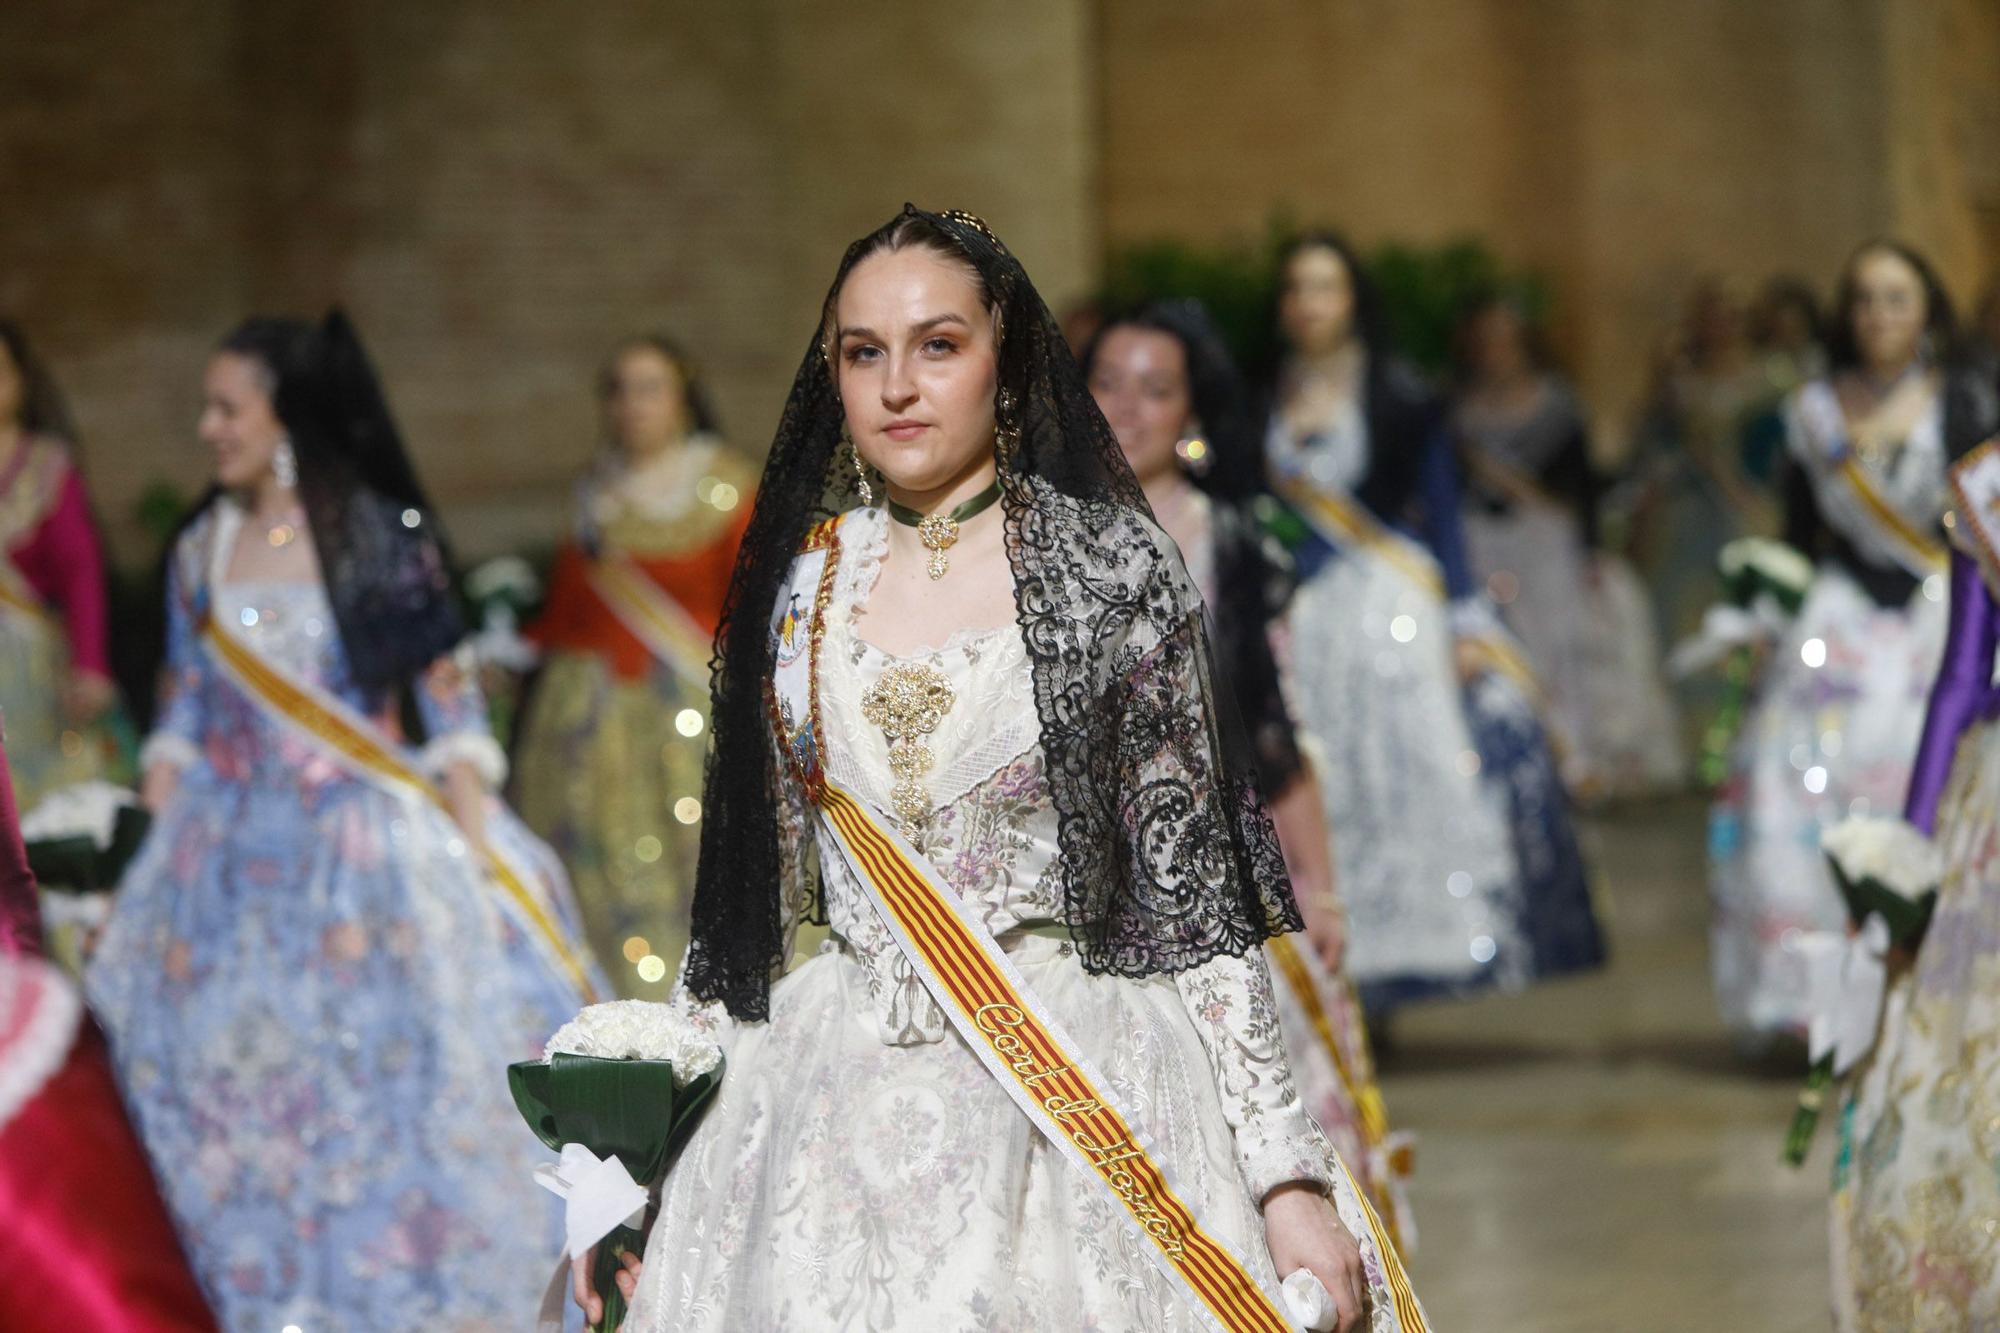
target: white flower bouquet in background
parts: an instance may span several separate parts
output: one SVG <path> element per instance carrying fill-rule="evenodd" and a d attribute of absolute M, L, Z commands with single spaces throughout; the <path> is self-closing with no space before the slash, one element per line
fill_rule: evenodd
<path fill-rule="evenodd" d="M 144 839 L 152 821 L 133 791 L 102 781 L 79 784 L 53 791 L 20 820 L 30 869 L 41 889 L 41 911 L 52 952 L 67 968 L 80 969 L 87 941 L 109 916 L 113 890 Z"/>
<path fill-rule="evenodd" d="M 1806 555 L 1784 542 L 1762 537 L 1743 537 L 1725 544 L 1717 558 L 1723 597 L 1705 611 L 1700 629 L 1674 647 L 1667 660 L 1667 672 L 1681 680 L 1723 664 L 1726 689 L 1704 738 L 1697 772 L 1707 787 L 1718 787 L 1728 775 L 1729 751 L 1740 728 L 1749 693 L 1758 646 L 1778 639 L 1801 607 L 1813 580 L 1814 566 Z"/>
<path fill-rule="evenodd" d="M 566 1200 L 566 1257 L 581 1256 L 595 1246 L 594 1281 L 605 1308 L 599 1329 L 616 1329 L 624 1314 L 624 1302 L 613 1281 L 622 1251 L 638 1252 L 643 1242 L 642 1224 L 651 1189 L 718 1089 L 724 1062 L 712 1018 L 687 1004 L 621 1000 L 587 1007 L 549 1040 L 544 1060 L 511 1065 L 508 1078 L 517 1107 L 543 1142 L 560 1155 L 559 1164 L 537 1168 L 537 1179 Z M 560 1302 L 560 1270 L 554 1298 Z"/>
<path fill-rule="evenodd" d="M 1802 941 L 1811 986 L 1809 1045 L 1811 1068 L 1787 1137 L 1785 1157 L 1793 1166 L 1803 1162 L 1830 1089 L 1874 1046 L 1888 985 L 1888 956 L 1893 948 L 1912 952 L 1921 944 L 1935 909 L 1943 872 L 1941 857 L 1931 840 L 1904 819 L 1856 816 L 1842 821 L 1823 832 L 1821 843 L 1849 915 L 1849 931 L 1814 933 Z"/>
<path fill-rule="evenodd" d="M 54 791 L 21 819 L 21 832 L 37 882 L 45 889 L 84 894 L 111 890 L 145 836 L 151 820 L 131 790 L 104 782 L 87 782 Z"/>

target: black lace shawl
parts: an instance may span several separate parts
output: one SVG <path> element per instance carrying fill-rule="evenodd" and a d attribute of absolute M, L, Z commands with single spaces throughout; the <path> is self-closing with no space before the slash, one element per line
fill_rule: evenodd
<path fill-rule="evenodd" d="M 829 308 L 849 270 L 893 229 L 933 236 L 976 268 L 1001 317 L 1000 388 L 1014 403 L 1020 442 L 1001 462 L 1007 547 L 1014 572 L 1018 618 L 1031 661 L 1047 783 L 1058 818 L 1058 874 L 1068 923 L 1087 971 L 1135 976 L 1175 971 L 1255 948 L 1271 935 L 1301 928 L 1283 861 L 1234 708 L 1218 689 L 1198 596 L 1171 542 L 1158 528 L 1054 321 L 1020 265 L 982 222 L 960 213 L 932 214 L 909 208 L 849 249 L 827 298 Z M 778 772 L 773 762 L 766 701 L 774 660 L 771 614 L 798 547 L 813 522 L 847 507 L 853 478 L 839 443 L 842 415 L 818 329 L 800 367 L 769 455 L 728 595 L 713 670 L 713 729 L 686 983 L 698 998 L 721 1001 L 739 1019 L 765 1018 L 771 980 L 783 963 Z"/>

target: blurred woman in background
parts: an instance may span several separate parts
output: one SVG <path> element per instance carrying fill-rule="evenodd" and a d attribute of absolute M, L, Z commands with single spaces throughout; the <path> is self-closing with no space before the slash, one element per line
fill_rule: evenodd
<path fill-rule="evenodd" d="M 1285 936 L 1268 942 L 1281 1027 L 1303 1101 L 1406 1245 L 1412 1230 L 1396 1184 L 1399 1140 L 1390 1136 L 1358 1003 L 1344 972 L 1345 925 L 1332 870 L 1332 844 L 1316 779 L 1289 700 L 1296 693 L 1282 664 L 1282 614 L 1292 591 L 1292 564 L 1250 507 L 1260 492 L 1261 463 L 1245 390 L 1219 338 L 1198 302 L 1153 303 L 1107 322 L 1085 347 L 1082 369 L 1157 520 L 1179 548 L 1208 608 L 1221 670 L 1246 727 L 1305 922 L 1309 950 Z"/>
<path fill-rule="evenodd" d="M 77 435 L 60 390 L 17 323 L 0 319 L 0 707 L 7 716 L 7 740 L 20 798 L 28 809 L 55 787 L 109 775 L 121 767 L 115 744 L 103 724 L 118 702 L 110 668 L 104 559 L 73 450 Z"/>
<path fill-rule="evenodd" d="M 454 653 L 464 636 L 442 537 L 353 328 L 337 312 L 316 327 L 294 319 L 252 318 L 224 340 L 206 368 L 200 434 L 215 454 L 215 481 L 168 555 L 169 691 L 145 750 L 144 797 L 156 820 L 122 882 L 87 978 L 129 1102 L 207 1294 L 228 1328 L 409 1328 L 475 1330 L 517 1326 L 535 1299 L 559 1237 L 553 1200 L 530 1177 L 543 1152 L 507 1095 L 506 1064 L 538 1057 L 545 1039 L 593 989 L 559 864 L 491 794 L 505 773 L 477 687 Z"/>
<path fill-rule="evenodd" d="M 712 411 L 685 355 L 665 337 L 643 336 L 621 343 L 602 375 L 600 395 L 608 447 L 578 489 L 573 534 L 557 556 L 543 610 L 525 632 L 545 653 L 516 741 L 514 795 L 523 819 L 555 848 L 570 872 L 590 943 L 622 994 L 663 997 L 671 983 L 669 966 L 683 951 L 698 846 L 704 757 L 708 747 L 709 661 L 712 641 L 744 523 L 751 510 L 753 474 L 722 445 Z"/>
<path fill-rule="evenodd" d="M 1898 242 L 1877 240 L 1861 248 L 1842 272 L 1830 350 L 1831 374 L 1801 387 L 1786 403 L 1785 540 L 1814 561 L 1815 573 L 1798 614 L 1773 646 L 1712 817 L 1713 961 L 1723 1018 L 1752 1047 L 1780 1032 L 1802 1033 L 1808 1016 L 1800 932 L 1839 929 L 1845 913 L 1819 849 L 1820 830 L 1848 814 L 1893 812 L 1905 793 L 1929 683 L 1937 668 L 1944 630 L 1946 466 L 1949 459 L 1992 432 L 2000 415 L 1992 385 L 1956 369 L 1950 357 L 1954 324 L 1949 300 L 1927 260 Z"/>
<path fill-rule="evenodd" d="M 1291 530 L 1302 583 L 1290 609 L 1301 723 L 1329 752 L 1320 776 L 1328 825 L 1335 831 L 1336 877 L 1350 920 L 1348 966 L 1373 1011 L 1428 994 L 1513 984 L 1597 962 L 1602 952 L 1559 777 L 1520 683 L 1528 673 L 1473 586 L 1460 524 L 1461 495 L 1438 401 L 1413 371 L 1392 356 L 1375 290 L 1349 247 L 1335 235 L 1309 234 L 1281 254 L 1279 324 L 1287 352 L 1275 375 L 1264 453 L 1271 484 L 1297 517 Z"/>
<path fill-rule="evenodd" d="M 1673 787 L 1681 778 L 1679 736 L 1659 672 L 1657 641 L 1645 595 L 1628 566 L 1600 550 L 1597 483 L 1582 406 L 1568 384 L 1551 369 L 1534 327 L 1517 302 L 1496 295 L 1473 303 L 1462 314 L 1455 344 L 1457 368 L 1452 426 L 1468 480 L 1467 540 L 1477 577 L 1519 637 L 1549 700 L 1556 737 L 1565 748 L 1565 778 L 1580 795 L 1613 796 Z"/>

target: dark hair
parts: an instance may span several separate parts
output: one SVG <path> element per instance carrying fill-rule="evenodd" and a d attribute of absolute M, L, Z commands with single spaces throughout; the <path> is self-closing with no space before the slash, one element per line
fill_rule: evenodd
<path fill-rule="evenodd" d="M 1940 363 L 1949 362 L 1955 353 L 1956 321 L 1952 301 L 1934 267 L 1919 251 L 1894 238 L 1875 238 L 1856 248 L 1842 268 L 1827 345 L 1830 365 L 1835 370 L 1858 368 L 1863 358 L 1854 337 L 1853 320 L 1858 297 L 1858 270 L 1862 261 L 1873 254 L 1889 254 L 1901 260 L 1917 274 L 1924 291 L 1926 303 L 1925 333 L 1933 343 L 1934 359 Z"/>
<path fill-rule="evenodd" d="M 1108 316 L 1085 346 L 1079 360 L 1086 377 L 1090 375 L 1107 336 L 1121 328 L 1147 329 L 1176 339 L 1184 354 L 1192 414 L 1200 423 L 1211 452 L 1212 466 L 1196 478 L 1204 490 L 1227 499 L 1246 500 L 1262 490 L 1262 460 L 1245 386 L 1206 308 L 1195 299 L 1150 302 L 1131 311 Z"/>
<path fill-rule="evenodd" d="M 1367 353 L 1362 393 L 1364 414 L 1369 430 L 1369 465 L 1355 496 L 1375 514 L 1394 520 L 1404 512 L 1418 487 L 1423 451 L 1432 446 L 1439 423 L 1439 406 L 1433 392 L 1416 371 L 1396 357 L 1381 293 L 1355 248 L 1338 232 L 1323 229 L 1301 232 L 1279 248 L 1276 300 L 1282 300 L 1286 270 L 1297 256 L 1308 249 L 1326 249 L 1338 256 L 1346 267 L 1353 296 L 1353 333 Z M 1286 350 L 1275 305 L 1271 324 L 1280 330 L 1275 359 L 1263 381 L 1275 411 L 1278 378 Z"/>
<path fill-rule="evenodd" d="M 51 372 L 35 352 L 21 324 L 12 318 L 0 318 L 0 341 L 23 379 L 24 389 L 18 425 L 27 433 L 55 439 L 71 445 L 78 444 L 78 435 L 65 398 Z"/>
<path fill-rule="evenodd" d="M 1472 374 L 1470 343 L 1472 328 L 1475 322 L 1491 313 L 1504 312 L 1512 316 L 1520 330 L 1524 352 L 1534 370 L 1546 372 L 1554 369 L 1554 358 L 1549 346 L 1546 329 L 1531 313 L 1526 304 L 1516 295 L 1498 289 L 1474 294 L 1461 305 L 1453 324 L 1451 351 L 1453 378 L 1461 385 L 1468 383 Z"/>
<path fill-rule="evenodd" d="M 223 339 L 217 351 L 247 358 L 259 367 L 296 458 L 299 490 L 351 671 L 358 685 L 373 691 L 399 690 L 464 637 L 464 620 L 453 595 L 447 538 L 412 466 L 372 365 L 346 315 L 336 308 L 318 326 L 290 317 L 252 316 Z M 218 495 L 213 489 L 196 514 Z"/>
<path fill-rule="evenodd" d="M 694 362 L 679 342 L 659 331 L 630 335 L 615 346 L 599 374 L 598 389 L 600 399 L 608 398 L 615 387 L 617 361 L 628 351 L 649 350 L 661 356 L 676 368 L 681 377 L 683 401 L 693 432 L 703 434 L 719 434 L 720 427 L 703 379 Z"/>
<path fill-rule="evenodd" d="M 1341 260 L 1348 276 L 1353 302 L 1352 326 L 1354 335 L 1375 360 L 1377 353 L 1385 350 L 1389 337 L 1386 309 L 1379 289 L 1358 251 L 1340 232 L 1322 228 L 1302 232 L 1288 239 L 1277 253 L 1271 325 L 1282 334 L 1281 307 L 1290 265 L 1303 252 L 1315 249 L 1328 250 Z"/>

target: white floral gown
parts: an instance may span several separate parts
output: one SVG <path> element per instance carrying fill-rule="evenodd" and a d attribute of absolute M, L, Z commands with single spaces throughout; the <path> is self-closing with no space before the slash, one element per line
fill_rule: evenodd
<path fill-rule="evenodd" d="M 735 1026 L 719 1098 L 669 1174 L 628 1330 L 924 1330 L 1181 1330 L 1202 1327 L 1100 1190 L 1041 1136 L 950 1027 L 835 850 L 822 840 L 817 847 L 832 935 L 822 950 L 773 985 L 768 1022 Z M 1042 874 L 1056 858 L 1057 817 L 1045 787 L 1029 661 L 1018 628 L 956 637 L 922 658 L 950 678 L 956 701 L 929 744 L 936 760 L 927 780 L 934 809 L 922 850 L 1007 949 L 1038 997 L 1098 1064 L 1198 1218 L 1267 1284 L 1276 1283 L 1255 1201 L 1280 1183 L 1304 1179 L 1328 1187 L 1364 1250 L 1375 1333 L 1397 1328 L 1382 1264 L 1347 1176 L 1296 1096 L 1280 1043 L 1269 974 L 1258 953 L 1142 980 L 1086 974 L 1060 926 L 1061 900 Z M 820 660 L 825 759 L 831 777 L 887 809 L 892 780 L 883 736 L 862 717 L 861 694 L 895 659 L 865 643 L 852 619 L 872 586 L 885 546 L 886 518 L 868 508 L 848 515 Z M 799 791 L 786 781 L 784 833 L 794 903 L 817 824 Z"/>

